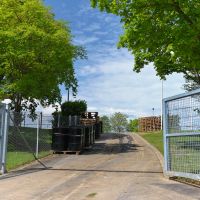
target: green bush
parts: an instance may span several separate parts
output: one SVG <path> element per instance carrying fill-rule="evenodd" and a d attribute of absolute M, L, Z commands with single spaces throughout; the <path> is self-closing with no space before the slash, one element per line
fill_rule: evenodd
<path fill-rule="evenodd" d="M 54 128 L 58 126 L 58 122 L 59 120 L 59 125 L 64 127 L 69 125 L 68 122 L 67 117 L 71 115 L 72 116 L 76 115 L 79 116 L 80 116 L 82 112 L 86 112 L 87 110 L 87 105 L 86 101 L 80 100 L 76 101 L 74 101 L 64 102 L 61 106 L 61 110 L 60 112 L 56 111 L 57 112 L 52 113 L 53 118 L 52 123 L 52 127 L 54 127 Z"/>
<path fill-rule="evenodd" d="M 76 100 L 78 101 L 74 101 L 64 102 L 61 106 L 61 113 L 63 116 L 67 116 L 72 115 L 72 116 L 77 115 L 81 115 L 82 112 L 86 112 L 87 110 L 87 105 L 86 101 L 82 100 Z"/>
<path fill-rule="evenodd" d="M 139 123 L 138 119 L 132 119 L 134 120 L 130 120 L 128 129 L 130 130 L 128 131 L 134 132 L 138 132 L 138 121 Z"/>

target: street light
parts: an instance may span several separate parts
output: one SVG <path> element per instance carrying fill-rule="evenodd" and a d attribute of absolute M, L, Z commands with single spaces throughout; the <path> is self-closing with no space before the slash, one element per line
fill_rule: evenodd
<path fill-rule="evenodd" d="M 155 108 L 152 108 L 152 111 L 154 117 L 154 114 Z"/>
<path fill-rule="evenodd" d="M 164 90 L 164 86 L 163 82 L 165 81 L 161 80 L 161 130 L 163 130 L 163 104 L 162 103 L 164 91 L 163 88 Z"/>

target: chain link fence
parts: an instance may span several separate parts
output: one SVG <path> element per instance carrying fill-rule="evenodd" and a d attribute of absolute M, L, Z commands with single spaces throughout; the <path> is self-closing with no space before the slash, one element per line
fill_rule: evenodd
<path fill-rule="evenodd" d="M 28 113 L 23 113 L 9 112 L 9 124 L 8 133 L 7 154 L 6 158 L 7 160 L 7 164 L 6 168 L 9 170 L 17 167 L 39 158 L 46 156 L 50 154 L 51 147 L 52 133 L 52 116 L 48 115 L 43 115 L 42 113 L 38 113 L 33 119 Z"/>
<path fill-rule="evenodd" d="M 165 169 L 166 173 L 170 176 L 177 176 L 200 180 L 200 90 L 199 90 L 165 99 L 164 102 L 164 123 L 165 161 Z"/>

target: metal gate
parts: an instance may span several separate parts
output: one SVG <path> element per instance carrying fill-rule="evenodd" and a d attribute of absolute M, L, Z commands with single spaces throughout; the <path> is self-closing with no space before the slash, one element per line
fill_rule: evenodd
<path fill-rule="evenodd" d="M 194 91 L 179 95 L 164 99 L 163 102 L 163 120 L 164 142 L 164 154 L 165 166 L 164 170 L 166 175 L 171 176 L 177 176 L 200 180 L 200 89 Z"/>
<path fill-rule="evenodd" d="M 8 115 L 7 108 L 8 110 L 8 105 L 1 103 L 0 104 L 0 167 L 1 173 L 4 173 L 5 171 L 6 156 L 7 142 L 7 137 L 8 121 Z"/>

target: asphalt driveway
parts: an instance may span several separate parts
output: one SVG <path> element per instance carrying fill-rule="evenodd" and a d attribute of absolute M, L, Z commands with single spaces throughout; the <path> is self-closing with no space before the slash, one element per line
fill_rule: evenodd
<path fill-rule="evenodd" d="M 4 177 L 0 177 L 0 199 L 5 200 L 86 200 L 90 199 L 99 200 L 157 200 L 155 199 L 164 200 L 187 200 L 200 199 L 200 189 L 169 180 L 163 177 L 161 166 L 157 156 L 153 150 L 136 135 L 131 136 L 127 134 L 122 135 L 120 138 L 114 134 L 104 134 L 100 140 L 95 144 L 94 148 L 86 151 L 80 155 L 55 155 L 43 161 L 48 168 L 44 169 L 41 165 L 35 164 L 16 172 L 11 173 Z"/>

